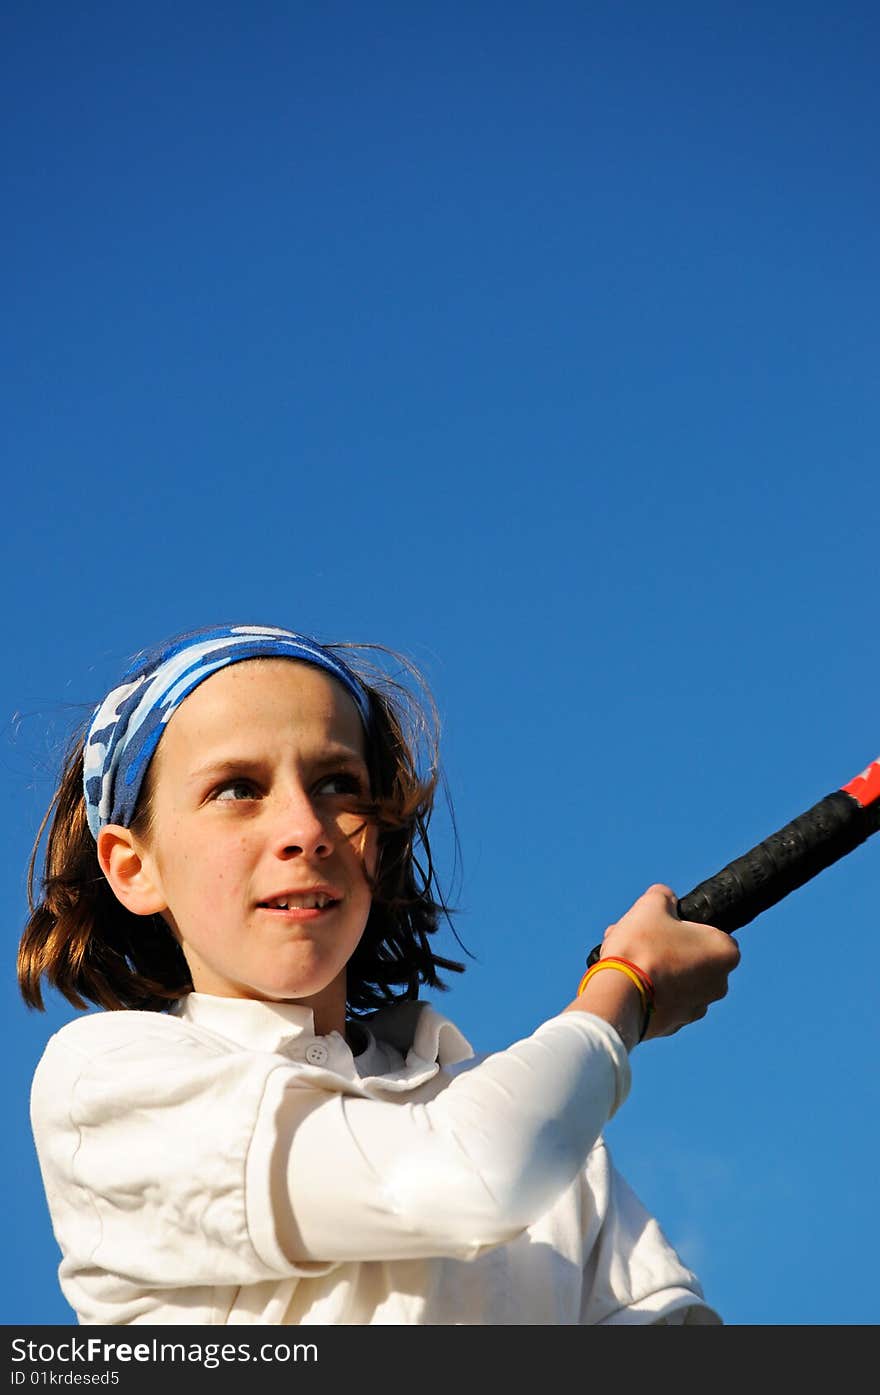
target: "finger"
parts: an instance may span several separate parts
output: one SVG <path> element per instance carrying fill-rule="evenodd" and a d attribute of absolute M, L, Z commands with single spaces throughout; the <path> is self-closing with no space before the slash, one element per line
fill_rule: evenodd
<path fill-rule="evenodd" d="M 643 896 L 665 901 L 668 911 L 677 919 L 679 918 L 677 909 L 678 899 L 672 888 L 665 884 L 655 883 L 648 887 Z"/>

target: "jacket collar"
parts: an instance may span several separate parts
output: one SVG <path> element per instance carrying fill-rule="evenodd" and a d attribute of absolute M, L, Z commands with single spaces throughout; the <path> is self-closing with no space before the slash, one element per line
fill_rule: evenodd
<path fill-rule="evenodd" d="M 311 1042 L 321 1042 L 327 1049 L 326 1060 L 316 1074 L 341 1076 L 353 1081 L 362 1079 L 350 1049 L 341 1033 L 334 1032 L 325 1037 L 316 1036 L 312 1009 L 295 1004 L 222 997 L 193 992 L 176 1004 L 173 1013 L 182 1020 L 245 1049 L 272 1052 L 297 1059 L 311 1075 L 308 1048 Z M 381 1045 L 388 1045 L 404 1059 L 402 1067 L 363 1077 L 362 1084 L 393 1092 L 414 1088 L 437 1073 L 438 1069 L 470 1059 L 474 1053 L 470 1044 L 454 1024 L 427 1003 L 407 1001 L 386 1007 L 367 1017 L 355 1019 L 364 1039 L 364 1065 L 381 1057 Z"/>

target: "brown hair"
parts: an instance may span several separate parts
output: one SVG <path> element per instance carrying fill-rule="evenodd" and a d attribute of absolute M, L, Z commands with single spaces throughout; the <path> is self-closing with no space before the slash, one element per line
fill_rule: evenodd
<path fill-rule="evenodd" d="M 444 916 L 451 926 L 451 910 L 438 886 L 428 835 L 439 778 L 439 723 L 435 702 L 422 675 L 411 661 L 379 645 L 325 644 L 355 670 L 370 698 L 371 718 L 366 750 L 373 795 L 360 809 L 379 829 L 379 851 L 371 909 L 362 938 L 348 964 L 347 1003 L 350 1015 L 359 1015 L 398 1000 L 417 998 L 420 984 L 445 991 L 438 970 L 463 972 L 463 963 L 437 955 L 429 941 Z M 92 1003 L 107 1009 L 164 1010 L 192 990 L 192 981 L 181 947 L 161 915 L 136 916 L 119 902 L 100 868 L 96 844 L 87 823 L 83 784 L 83 751 L 87 725 L 76 731 L 63 761 L 61 781 L 36 837 L 28 870 L 29 917 L 18 950 L 18 983 L 27 1006 L 44 1009 L 41 986 L 43 978 L 79 1010 Z M 147 770 L 131 829 L 145 836 L 151 824 L 151 769 Z M 401 682 L 379 666 L 347 652 L 367 650 L 398 662 L 412 683 Z M 39 849 L 48 827 L 39 896 L 35 895 Z"/>

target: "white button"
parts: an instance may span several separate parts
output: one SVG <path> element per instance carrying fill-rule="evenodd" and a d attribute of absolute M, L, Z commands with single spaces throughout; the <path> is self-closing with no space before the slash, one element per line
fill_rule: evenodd
<path fill-rule="evenodd" d="M 323 1065 L 327 1062 L 329 1055 L 328 1048 L 322 1043 L 317 1041 L 310 1044 L 307 1048 L 305 1054 L 305 1058 L 308 1063 L 315 1066 L 319 1066 Z"/>

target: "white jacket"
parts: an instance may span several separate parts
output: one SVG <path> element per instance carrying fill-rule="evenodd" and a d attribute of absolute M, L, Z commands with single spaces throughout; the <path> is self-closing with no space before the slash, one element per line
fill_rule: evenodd
<path fill-rule="evenodd" d="M 619 1037 L 605 1021 L 586 1013 L 565 1013 L 505 1050 L 478 1060 L 456 1027 L 427 1004 L 398 1004 L 359 1024 L 363 1047 L 355 1057 L 341 1034 L 317 1037 L 307 1008 L 193 993 L 168 1014 L 128 1011 L 92 1013 L 71 1022 L 51 1038 L 34 1075 L 30 1115 L 54 1231 L 63 1255 L 58 1276 L 65 1296 L 83 1324 L 563 1324 L 720 1322 L 701 1288 L 610 1162 L 600 1131 L 629 1092 L 630 1064 Z"/>

